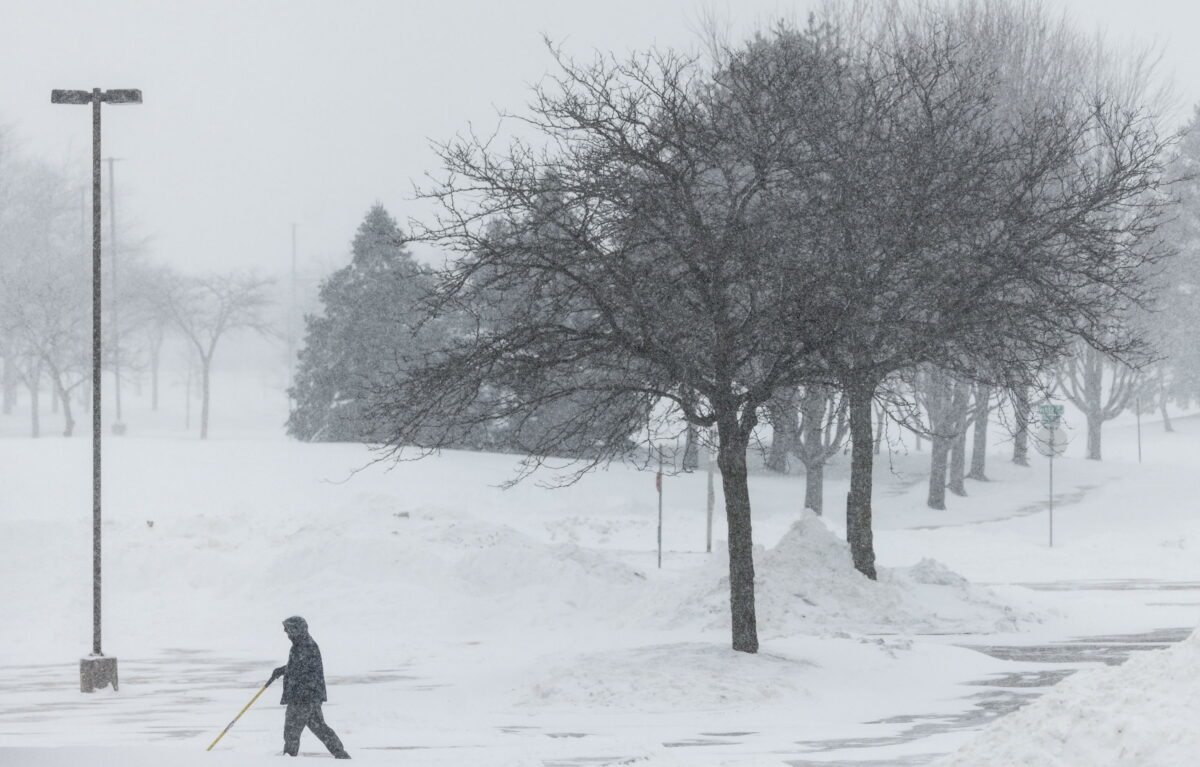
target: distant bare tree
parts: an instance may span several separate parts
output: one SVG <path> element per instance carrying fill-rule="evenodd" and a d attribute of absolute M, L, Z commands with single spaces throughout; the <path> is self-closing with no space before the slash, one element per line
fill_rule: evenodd
<path fill-rule="evenodd" d="M 36 361 L 36 366 L 25 375 L 32 394 L 37 382 L 37 370 L 47 376 L 61 405 L 64 419 L 64 436 L 72 436 L 76 424 L 72 407 L 72 393 L 90 379 L 90 355 L 91 321 L 86 308 L 90 292 L 83 280 L 53 271 L 41 272 L 23 286 L 24 298 L 16 307 L 19 313 L 18 337 L 23 337 L 27 348 Z"/>
<path fill-rule="evenodd" d="M 201 392 L 200 439 L 207 439 L 209 422 L 212 362 L 219 340 L 230 332 L 246 328 L 266 335 L 273 332 L 264 318 L 269 302 L 267 297 L 270 280 L 247 274 L 219 274 L 196 276 L 175 275 L 164 280 L 156 299 L 165 313 L 195 351 L 200 362 Z"/>
<path fill-rule="evenodd" d="M 799 388 L 791 387 L 777 390 L 765 407 L 773 432 L 766 465 L 771 470 L 786 473 L 789 466 L 789 456 L 794 455 L 805 468 L 805 490 L 804 507 L 819 514 L 823 513 L 823 495 L 824 469 L 828 460 L 842 450 L 848 435 L 848 424 L 845 400 L 835 387 L 826 384 L 812 383 Z"/>
<path fill-rule="evenodd" d="M 26 384 L 31 398 L 33 436 L 37 436 L 41 428 L 38 420 L 39 390 L 43 378 L 49 378 L 55 399 L 63 406 L 65 436 L 73 435 L 75 424 L 70 393 L 87 380 L 90 357 L 91 324 L 89 312 L 90 276 L 84 269 L 65 215 L 70 211 L 68 187 L 60 173 L 39 162 L 13 163 L 2 174 L 9 185 L 0 212 L 0 348 L 12 373 Z"/>
<path fill-rule="evenodd" d="M 988 444 L 987 438 L 989 418 L 991 411 L 992 387 L 986 384 L 977 384 L 974 390 L 974 402 L 971 413 L 973 441 L 971 453 L 971 466 L 966 476 L 977 481 L 986 481 L 986 456 Z"/>
<path fill-rule="evenodd" d="M 140 336 L 142 341 L 141 352 L 143 363 L 149 370 L 151 387 L 151 409 L 158 411 L 160 388 L 160 368 L 162 349 L 168 330 L 174 322 L 168 303 L 162 297 L 170 291 L 170 281 L 179 279 L 178 275 L 163 267 L 146 263 L 136 263 L 126 267 L 123 281 L 127 310 L 123 316 L 124 321 L 133 332 L 129 335 Z"/>
<path fill-rule="evenodd" d="M 843 449 L 849 430 L 845 398 L 832 386 L 817 384 L 808 384 L 804 389 L 800 404 L 800 426 L 796 441 L 796 452 L 806 469 L 805 507 L 821 515 L 824 511 L 823 498 L 824 468 L 828 461 Z"/>
<path fill-rule="evenodd" d="M 765 465 L 768 470 L 780 473 L 787 473 L 789 468 L 789 455 L 795 450 L 799 432 L 799 394 L 795 387 L 787 387 L 776 391 L 765 406 L 767 419 L 772 428 L 772 436 Z"/>
<path fill-rule="evenodd" d="M 945 491 L 951 479 L 950 458 L 955 445 L 963 435 L 970 389 L 969 383 L 935 367 L 925 366 L 918 376 L 918 398 L 928 418 L 931 443 L 930 460 L 930 472 L 927 505 L 932 509 L 945 510 Z M 961 490 L 955 494 L 966 494 Z"/>
<path fill-rule="evenodd" d="M 1107 356 L 1088 344 L 1080 343 L 1075 346 L 1074 354 L 1064 360 L 1058 369 L 1058 386 L 1069 401 L 1084 413 L 1087 426 L 1087 459 L 1101 460 L 1101 436 L 1103 423 L 1114 418 L 1126 409 L 1140 382 L 1138 371 Z"/>

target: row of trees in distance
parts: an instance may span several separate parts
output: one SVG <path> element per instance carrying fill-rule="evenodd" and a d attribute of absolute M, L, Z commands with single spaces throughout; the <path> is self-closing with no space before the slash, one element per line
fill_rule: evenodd
<path fill-rule="evenodd" d="M 48 391 L 63 420 L 63 434 L 70 437 L 76 429 L 78 408 L 89 409 L 92 360 L 91 261 L 90 230 L 80 218 L 80 187 L 71 183 L 67 175 L 45 162 L 19 154 L 10 132 L 0 132 L 0 409 L 10 415 L 21 395 L 28 398 L 31 436 L 41 434 L 41 397 Z M 137 369 L 150 373 L 152 408 L 158 409 L 160 365 L 164 339 L 173 332 L 186 343 L 199 363 L 201 400 L 200 437 L 208 436 L 212 362 L 219 341 L 231 331 L 248 328 L 271 333 L 266 317 L 269 282 L 250 274 L 185 274 L 146 260 L 141 243 L 121 242 L 119 279 L 115 292 L 110 281 L 113 252 L 111 240 L 105 244 L 106 296 L 104 337 L 106 370 L 115 370 L 117 359 L 125 373 Z M 120 333 L 113 325 L 113 298 L 120 303 Z"/>

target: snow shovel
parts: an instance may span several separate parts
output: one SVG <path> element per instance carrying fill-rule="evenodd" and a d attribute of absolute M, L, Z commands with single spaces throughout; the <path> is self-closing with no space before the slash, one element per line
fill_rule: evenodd
<path fill-rule="evenodd" d="M 266 690 L 274 680 L 273 676 L 253 697 L 224 729 L 208 747 L 205 751 L 211 751 L 212 749 L 250 707 Z"/>

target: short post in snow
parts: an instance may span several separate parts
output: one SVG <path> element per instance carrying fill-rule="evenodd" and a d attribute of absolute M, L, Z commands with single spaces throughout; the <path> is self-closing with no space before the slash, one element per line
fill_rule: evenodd
<path fill-rule="evenodd" d="M 1042 427 L 1035 440 L 1035 444 L 1039 452 L 1049 458 L 1049 497 L 1048 501 L 1049 515 L 1049 546 L 1053 548 L 1053 503 L 1054 495 L 1053 474 L 1054 458 L 1064 453 L 1068 442 L 1065 433 L 1059 428 L 1064 410 L 1064 406 L 1047 403 L 1040 406 L 1041 423 Z"/>
<path fill-rule="evenodd" d="M 1049 547 L 1053 548 L 1053 468 L 1055 440 L 1054 439 L 1054 431 L 1051 430 L 1049 436 L 1049 488 L 1048 502 L 1049 518 Z"/>
<path fill-rule="evenodd" d="M 710 449 L 708 456 L 707 479 L 707 502 L 706 525 L 706 553 L 712 553 L 712 539 L 713 517 L 715 502 L 714 479 L 714 472 L 715 456 Z"/>
<path fill-rule="evenodd" d="M 1142 446 L 1141 429 L 1140 406 L 1140 396 L 1135 399 L 1135 411 L 1137 423 L 1137 434 L 1138 460 L 1139 464 L 1142 463 Z"/>
<path fill-rule="evenodd" d="M 657 552 L 657 566 L 661 570 L 662 562 L 662 542 L 663 520 L 663 490 L 662 486 L 663 468 L 663 451 L 660 445 L 658 451 L 659 464 L 655 479 L 658 498 Z"/>

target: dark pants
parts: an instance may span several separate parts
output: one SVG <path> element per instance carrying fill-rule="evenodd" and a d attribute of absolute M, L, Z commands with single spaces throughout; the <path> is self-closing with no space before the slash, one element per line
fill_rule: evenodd
<path fill-rule="evenodd" d="M 284 753 L 295 757 L 298 753 L 300 736 L 306 725 L 336 758 L 350 758 L 338 736 L 324 721 L 320 702 L 313 703 L 296 703 L 287 705 L 284 726 Z"/>

